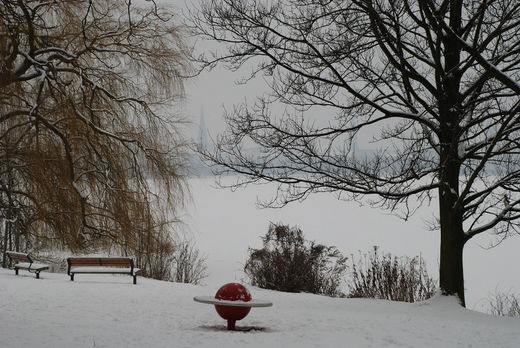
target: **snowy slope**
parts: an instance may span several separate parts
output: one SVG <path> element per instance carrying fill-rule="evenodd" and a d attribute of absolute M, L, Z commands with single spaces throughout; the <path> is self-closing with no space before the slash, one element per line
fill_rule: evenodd
<path fill-rule="evenodd" d="M 520 339 L 520 320 L 511 318 L 499 318 L 461 308 L 453 298 L 439 297 L 427 302 L 413 304 L 361 299 L 337 299 L 307 294 L 294 294 L 269 291 L 250 287 L 253 298 L 271 300 L 275 305 L 270 308 L 256 308 L 236 326 L 255 326 L 264 330 L 247 332 L 229 332 L 225 330 L 225 322 L 217 316 L 212 306 L 193 302 L 192 297 L 198 295 L 213 295 L 217 289 L 213 286 L 197 286 L 164 282 L 139 277 L 137 285 L 132 285 L 130 276 L 98 275 L 79 275 L 73 283 L 65 274 L 42 273 L 42 280 L 35 280 L 34 275 L 21 271 L 21 276 L 15 276 L 13 271 L 0 268 L 0 346 L 5 347 L 241 347 L 440 347 L 517 347 Z"/>

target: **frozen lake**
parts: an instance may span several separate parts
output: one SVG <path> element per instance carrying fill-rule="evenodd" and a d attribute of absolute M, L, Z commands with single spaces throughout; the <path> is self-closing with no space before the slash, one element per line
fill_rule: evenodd
<path fill-rule="evenodd" d="M 428 230 L 426 222 L 436 211 L 435 207 L 423 207 L 406 222 L 384 211 L 365 206 L 361 208 L 358 203 L 338 201 L 331 194 L 317 194 L 300 203 L 294 203 L 280 209 L 261 209 L 256 206 L 257 199 L 266 199 L 274 195 L 275 185 L 250 186 L 234 192 L 217 188 L 213 178 L 194 178 L 189 181 L 193 200 L 188 205 L 184 219 L 188 236 L 195 240 L 200 251 L 207 256 L 209 277 L 203 281 L 211 286 L 244 279 L 243 266 L 246 260 L 248 247 L 259 248 L 262 244 L 260 237 L 265 235 L 270 222 L 300 227 L 307 239 L 328 245 L 335 245 L 345 255 L 365 253 L 377 244 L 382 252 L 411 257 L 421 254 L 427 264 L 430 275 L 438 279 L 439 234 Z M 472 239 L 465 247 L 465 268 L 466 300 L 468 308 L 484 310 L 489 298 L 497 291 L 520 293 L 520 275 L 516 267 L 520 262 L 520 237 L 513 237 L 493 249 L 486 249 L 494 239 L 491 235 L 485 235 Z"/>

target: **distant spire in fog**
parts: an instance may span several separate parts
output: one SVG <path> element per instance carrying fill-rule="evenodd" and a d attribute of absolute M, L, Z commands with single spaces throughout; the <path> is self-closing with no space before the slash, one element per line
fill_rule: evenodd
<path fill-rule="evenodd" d="M 199 126 L 198 143 L 199 144 L 201 148 L 207 148 L 208 146 L 208 134 L 206 125 L 205 121 L 204 110 L 203 105 L 201 105 L 200 114 Z"/>

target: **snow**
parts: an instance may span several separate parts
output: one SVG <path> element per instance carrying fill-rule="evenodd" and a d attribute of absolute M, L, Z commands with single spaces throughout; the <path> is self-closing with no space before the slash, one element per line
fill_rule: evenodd
<path fill-rule="evenodd" d="M 193 302 L 193 296 L 215 294 L 218 288 L 211 286 L 196 286 L 141 278 L 137 285 L 129 284 L 125 276 L 87 275 L 72 283 L 65 274 L 43 272 L 39 281 L 29 275 L 15 276 L 14 271 L 0 268 L 0 312 L 1 322 L 0 329 L 1 345 L 7 347 L 251 347 L 501 347 L 517 347 L 520 333 L 520 320 L 511 318 L 495 317 L 465 309 L 459 306 L 454 298 L 439 296 L 429 301 L 413 304 L 363 299 L 343 299 L 307 294 L 284 293 L 249 287 L 253 297 L 271 300 L 275 306 L 267 308 L 253 308 L 248 316 L 237 323 L 237 327 L 253 327 L 259 329 L 246 332 L 230 332 L 225 329 L 226 322 L 218 316 L 212 306 Z"/>
<path fill-rule="evenodd" d="M 301 227 L 308 239 L 338 247 L 345 255 L 368 250 L 374 245 L 379 245 L 382 251 L 398 255 L 421 255 L 427 260 L 429 273 L 435 275 L 438 253 L 438 233 L 426 231 L 424 221 L 435 207 L 420 212 L 406 222 L 377 210 L 335 200 L 331 195 L 322 194 L 309 197 L 306 201 L 275 210 L 259 210 L 254 205 L 256 198 L 267 198 L 275 191 L 273 186 L 254 186 L 234 192 L 212 188 L 213 179 L 191 179 L 192 201 L 185 214 L 187 233 L 195 239 L 202 253 L 207 255 L 209 276 L 201 286 L 158 281 L 140 277 L 134 286 L 127 275 L 85 274 L 72 282 L 66 274 L 43 272 L 39 281 L 31 273 L 21 272 L 17 277 L 12 270 L 0 269 L 0 347 L 285 347 L 517 347 L 520 334 L 520 319 L 495 317 L 460 307 L 454 298 L 439 296 L 425 302 L 413 304 L 364 299 L 344 299 L 306 294 L 295 294 L 264 290 L 247 285 L 254 300 L 273 302 L 272 308 L 253 308 L 244 320 L 237 322 L 237 327 L 256 328 L 248 332 L 227 332 L 225 320 L 219 318 L 212 305 L 195 302 L 194 297 L 214 296 L 221 285 L 228 282 L 243 282 L 243 269 L 248 247 L 258 248 L 270 222 L 280 222 Z M 465 252 L 467 300 L 471 308 L 486 302 L 485 295 L 495 289 L 509 290 L 518 293 L 518 273 L 501 271 L 518 263 L 518 246 L 513 239 L 490 251 L 470 245 Z"/>
<path fill-rule="evenodd" d="M 273 305 L 270 301 L 254 299 L 248 301 L 240 300 L 233 300 L 235 301 L 228 300 L 224 300 L 215 298 L 215 296 L 195 296 L 193 301 L 209 304 L 223 305 L 237 307 L 270 307 Z"/>
<path fill-rule="evenodd" d="M 78 273 L 76 274 L 83 273 L 125 273 L 130 274 L 131 271 L 133 271 L 133 274 L 139 273 L 140 269 L 136 268 L 133 269 L 128 267 L 129 268 L 109 267 L 93 267 L 82 266 L 78 267 L 73 267 L 70 269 L 70 273 Z"/>
<path fill-rule="evenodd" d="M 45 264 L 39 263 L 20 262 L 15 264 L 15 267 L 22 269 L 39 270 L 45 269 L 49 268 L 49 265 Z"/>

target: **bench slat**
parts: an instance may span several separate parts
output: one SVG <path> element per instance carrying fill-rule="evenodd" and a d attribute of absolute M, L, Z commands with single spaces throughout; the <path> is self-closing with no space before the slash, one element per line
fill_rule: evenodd
<path fill-rule="evenodd" d="M 17 262 L 29 262 L 29 263 L 33 262 L 29 256 L 28 254 L 24 253 L 10 251 L 6 251 L 7 255 L 14 261 Z"/>
<path fill-rule="evenodd" d="M 83 273 L 112 273 L 117 274 L 115 273 L 124 274 L 131 274 L 132 270 L 129 268 L 104 267 L 85 267 L 81 266 L 83 267 L 73 267 L 71 268 L 70 273 L 78 273 L 76 274 Z"/>
<path fill-rule="evenodd" d="M 79 257 L 77 258 L 69 258 L 68 261 L 71 266 L 104 266 L 108 267 L 112 266 L 116 267 L 123 266 L 131 267 L 132 262 L 130 258 L 101 258 Z"/>

